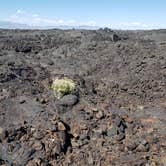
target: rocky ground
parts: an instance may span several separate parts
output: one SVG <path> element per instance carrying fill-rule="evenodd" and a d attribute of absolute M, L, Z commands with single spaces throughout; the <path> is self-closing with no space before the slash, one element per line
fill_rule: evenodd
<path fill-rule="evenodd" d="M 0 165 L 7 166 L 54 166 L 58 165 L 63 166 L 166 166 L 166 30 L 146 31 L 113 31 L 107 28 L 95 31 L 81 30 L 48 30 L 43 31 L 35 30 L 31 31 L 27 30 L 0 30 Z M 77 86 L 73 94 L 67 95 L 60 99 L 56 98 L 50 86 L 54 78 L 63 78 L 64 76 L 73 80 Z"/>

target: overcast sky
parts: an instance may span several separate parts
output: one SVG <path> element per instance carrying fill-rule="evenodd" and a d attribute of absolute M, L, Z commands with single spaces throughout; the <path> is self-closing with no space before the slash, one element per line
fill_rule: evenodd
<path fill-rule="evenodd" d="M 98 26 L 115 28 L 120 29 L 147 29 L 162 28 L 166 28 L 166 0 L 1 0 L 0 7 L 0 21 L 4 20 L 26 24 L 30 25 L 39 26 L 69 25 L 73 26 L 78 25 Z"/>

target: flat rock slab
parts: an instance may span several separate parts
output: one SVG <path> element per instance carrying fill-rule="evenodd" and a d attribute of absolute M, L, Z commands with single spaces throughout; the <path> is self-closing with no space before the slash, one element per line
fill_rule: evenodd
<path fill-rule="evenodd" d="M 74 95 L 66 95 L 60 99 L 58 103 L 60 105 L 67 106 L 71 106 L 75 105 L 78 101 L 78 97 Z"/>
<path fill-rule="evenodd" d="M 0 116 L 0 123 L 2 128 L 7 126 L 10 125 L 14 125 L 23 124 L 24 122 L 28 122 L 32 124 L 34 122 L 35 118 L 39 113 L 43 111 L 43 108 L 33 99 L 26 97 L 22 97 L 22 96 L 15 99 L 16 100 L 8 99 L 4 100 L 1 104 L 4 106 L 0 109 L 0 114 L 1 112 L 2 116 Z"/>

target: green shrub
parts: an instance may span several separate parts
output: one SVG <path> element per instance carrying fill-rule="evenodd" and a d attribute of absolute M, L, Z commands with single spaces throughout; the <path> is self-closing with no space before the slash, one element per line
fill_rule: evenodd
<path fill-rule="evenodd" d="M 54 80 L 51 86 L 51 90 L 52 88 L 54 92 L 56 97 L 59 99 L 60 98 L 67 94 L 69 94 L 73 92 L 75 88 L 75 82 L 74 84 L 73 80 L 70 79 L 65 77 L 66 78 L 60 79 L 58 79 L 58 78 Z"/>

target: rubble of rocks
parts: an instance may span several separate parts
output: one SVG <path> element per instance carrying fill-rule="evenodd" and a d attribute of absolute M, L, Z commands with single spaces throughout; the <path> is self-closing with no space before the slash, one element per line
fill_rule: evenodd
<path fill-rule="evenodd" d="M 155 31 L 113 31 L 110 29 L 106 28 L 92 31 L 84 30 L 47 30 L 43 31 L 37 30 L 0 30 L 0 165 L 5 166 L 42 166 L 69 165 L 76 166 L 80 165 L 109 166 L 166 166 L 166 32 L 161 30 Z M 62 78 L 67 76 L 75 82 L 76 88 L 72 94 L 68 94 L 59 99 L 55 97 L 54 93 L 50 87 L 52 80 L 56 77 Z"/>

